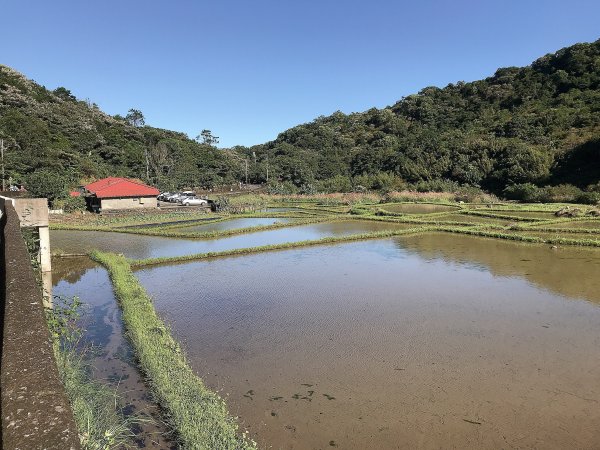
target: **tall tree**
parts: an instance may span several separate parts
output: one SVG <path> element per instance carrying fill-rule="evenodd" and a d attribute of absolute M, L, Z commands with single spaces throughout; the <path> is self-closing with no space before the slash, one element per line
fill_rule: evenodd
<path fill-rule="evenodd" d="M 196 136 L 196 141 L 201 142 L 199 143 L 210 145 L 214 145 L 218 144 L 219 140 L 219 137 L 215 136 L 213 136 L 211 131 L 207 129 L 205 129 L 201 131 L 200 135 Z"/>
<path fill-rule="evenodd" d="M 129 124 L 136 127 L 140 127 L 145 125 L 145 119 L 143 114 L 140 110 L 134 109 L 130 109 L 127 114 L 125 118 Z"/>

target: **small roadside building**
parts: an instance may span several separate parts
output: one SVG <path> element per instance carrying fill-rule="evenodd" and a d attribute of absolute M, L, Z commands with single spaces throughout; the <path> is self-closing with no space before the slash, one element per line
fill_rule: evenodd
<path fill-rule="evenodd" d="M 136 209 L 145 208 L 157 208 L 157 196 L 160 190 L 130 179 L 115 177 L 104 178 L 84 186 L 84 191 L 88 205 L 92 210 L 97 211 Z"/>

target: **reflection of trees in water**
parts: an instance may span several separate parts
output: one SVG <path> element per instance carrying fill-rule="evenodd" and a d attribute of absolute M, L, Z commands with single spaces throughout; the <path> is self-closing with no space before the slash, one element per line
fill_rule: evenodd
<path fill-rule="evenodd" d="M 73 284 L 80 280 L 86 271 L 97 266 L 97 264 L 88 257 L 54 257 L 52 260 L 52 278 L 53 286 L 57 285 L 59 281 L 65 281 L 71 284 Z"/>
<path fill-rule="evenodd" d="M 428 259 L 441 259 L 461 264 L 482 266 L 496 276 L 511 277 L 521 277 L 538 286 L 569 297 L 583 298 L 600 304 L 600 250 L 592 249 L 565 247 L 551 250 L 550 245 L 517 243 L 503 240 L 444 233 L 429 233 L 421 235 L 394 239 L 395 245 L 403 250 L 413 251 Z"/>

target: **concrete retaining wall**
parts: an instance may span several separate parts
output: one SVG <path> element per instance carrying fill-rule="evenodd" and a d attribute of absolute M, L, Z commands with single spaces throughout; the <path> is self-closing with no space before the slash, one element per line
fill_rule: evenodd
<path fill-rule="evenodd" d="M 30 263 L 29 255 L 20 231 L 19 219 L 11 203 L 0 198 L 0 210 L 3 214 L 0 220 L 1 233 L 0 252 L 2 259 L 0 263 L 0 276 L 3 282 L 1 294 L 2 338 L 0 376 L 2 428 L 1 442 L 4 450 L 54 449 L 61 450 L 80 448 L 76 425 L 73 419 L 68 399 L 58 374 L 42 304 L 41 290 Z"/>

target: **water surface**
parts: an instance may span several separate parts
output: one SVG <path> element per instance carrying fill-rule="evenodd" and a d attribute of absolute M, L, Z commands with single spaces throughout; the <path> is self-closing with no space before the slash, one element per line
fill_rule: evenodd
<path fill-rule="evenodd" d="M 187 226 L 181 228 L 177 228 L 176 231 L 183 232 L 207 232 L 220 231 L 243 228 L 262 226 L 270 225 L 278 223 L 287 223 L 291 221 L 291 219 L 281 218 L 240 218 L 212 223 L 203 224 L 199 225 Z"/>
<path fill-rule="evenodd" d="M 594 220 L 576 220 L 568 222 L 563 222 L 548 224 L 537 224 L 531 226 L 533 227 L 544 227 L 560 229 L 570 229 L 577 228 L 596 229 L 600 233 L 600 219 L 596 219 Z"/>
<path fill-rule="evenodd" d="M 159 448 L 164 449 L 175 448 L 174 443 L 167 439 L 167 427 L 163 424 L 156 404 L 151 401 L 148 390 L 136 365 L 133 350 L 124 336 L 120 310 L 113 293 L 112 286 L 106 270 L 88 258 L 54 258 L 52 262 L 53 268 L 53 294 L 70 298 L 76 295 L 83 303 L 80 326 L 85 330 L 82 343 L 87 348 L 88 362 L 92 368 L 92 377 L 107 385 L 118 394 L 120 405 L 124 407 L 124 413 L 128 415 L 134 414 L 147 420 L 134 428 L 136 448 Z"/>
<path fill-rule="evenodd" d="M 86 253 L 94 249 L 119 253 L 131 258 L 141 258 L 175 256 L 207 252 L 213 252 L 233 249 L 307 240 L 313 240 L 331 236 L 338 236 L 369 232 L 403 228 L 406 224 L 360 220 L 341 221 L 289 227 L 278 229 L 245 234 L 216 239 L 200 240 L 194 240 L 170 238 L 111 232 L 76 231 L 66 230 L 52 230 L 50 238 L 52 250 L 59 249 L 67 253 Z"/>
<path fill-rule="evenodd" d="M 263 447 L 305 449 L 338 447 L 346 449 L 419 448 L 597 448 L 600 437 L 600 353 L 600 251 L 532 245 L 455 235 L 431 234 L 411 237 L 290 250 L 146 269 L 135 273 L 155 300 L 155 307 L 183 343 L 193 367 L 213 389 L 222 389 L 233 414 L 238 415 Z"/>

